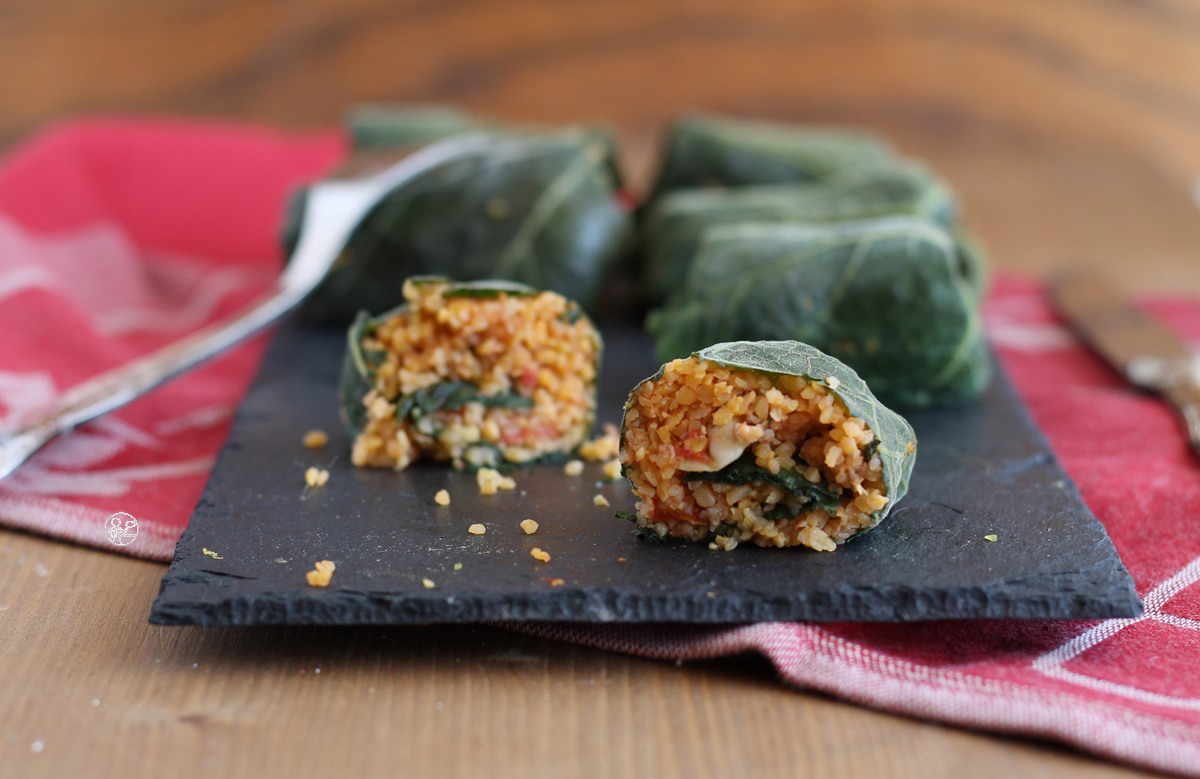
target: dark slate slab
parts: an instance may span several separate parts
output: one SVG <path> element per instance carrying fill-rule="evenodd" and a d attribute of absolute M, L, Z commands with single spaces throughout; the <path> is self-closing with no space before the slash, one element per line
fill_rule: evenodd
<path fill-rule="evenodd" d="M 897 621 L 954 618 L 1099 618 L 1136 616 L 1142 609 L 1131 580 L 1100 523 L 1090 513 L 1002 375 L 977 407 L 911 415 L 921 446 L 911 493 L 884 524 L 830 554 L 742 546 L 729 553 L 709 551 L 704 544 L 639 542 L 613 512 L 634 509 L 625 482 L 599 484 L 599 465 L 588 465 L 583 477 L 566 477 L 559 465 L 517 470 L 518 490 L 480 497 L 472 476 L 425 464 L 401 473 L 354 469 L 348 462 L 348 440 L 338 421 L 334 392 L 343 349 L 343 334 L 291 325 L 279 332 L 176 552 L 150 616 L 154 623 L 216 625 L 280 623 L 418 623 L 502 620 L 737 622 L 775 620 Z M 647 338 L 628 325 L 606 328 L 606 360 L 601 389 L 602 418 L 615 422 L 628 389 L 656 369 Z M 337 571 L 328 589 L 308 588 L 303 575 L 321 558 L 336 561 Z M 328 467 L 332 478 L 322 489 L 305 491 L 302 474 L 309 465 Z M 330 443 L 322 453 L 303 449 L 300 437 L 311 427 L 330 431 Z M 537 535 L 527 536 L 516 526 L 529 516 L 541 523 Z M 438 508 L 432 498 L 441 487 L 451 491 L 452 506 Z M 528 553 L 536 545 L 552 554 L 552 562 L 539 564 Z M 477 521 L 487 525 L 487 535 L 471 536 L 466 528 Z M 595 494 L 605 494 L 612 507 L 594 507 Z M 203 555 L 205 546 L 223 559 Z"/>

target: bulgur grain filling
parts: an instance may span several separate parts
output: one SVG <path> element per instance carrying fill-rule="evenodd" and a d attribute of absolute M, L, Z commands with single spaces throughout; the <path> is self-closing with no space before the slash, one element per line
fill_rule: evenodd
<path fill-rule="evenodd" d="M 458 286 L 441 279 L 409 279 L 402 290 L 407 305 L 362 331 L 361 354 L 369 363 L 372 386 L 361 398 L 360 423 L 351 456 L 355 465 L 403 469 L 420 457 L 453 461 L 456 466 L 483 466 L 532 461 L 553 454 L 574 451 L 590 431 L 595 409 L 595 383 L 601 342 L 595 328 L 574 303 L 557 294 L 510 285 L 491 289 L 484 283 Z"/>
<path fill-rule="evenodd" d="M 820 382 L 802 377 L 737 370 L 696 356 L 667 363 L 659 376 L 643 383 L 627 405 L 621 458 L 638 500 L 637 525 L 658 535 L 712 541 L 720 548 L 731 549 L 742 541 L 777 547 L 801 545 L 824 551 L 874 525 L 888 500 L 876 435 L 861 418 L 852 415 L 830 387 L 835 381 Z"/>

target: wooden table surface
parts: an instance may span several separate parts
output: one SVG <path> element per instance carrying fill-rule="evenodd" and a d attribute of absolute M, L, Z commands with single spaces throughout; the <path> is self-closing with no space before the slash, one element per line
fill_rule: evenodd
<path fill-rule="evenodd" d="M 628 139 L 628 166 L 641 181 L 652 164 L 654 135 L 677 110 L 695 107 L 788 119 L 865 124 L 889 133 L 904 150 L 928 158 L 961 191 L 969 218 L 1001 268 L 1039 275 L 1064 262 L 1088 263 L 1138 291 L 1200 294 L 1200 219 L 1192 199 L 1200 153 L 1200 9 L 1184 0 L 1139 3 L 958 0 L 647 2 L 311 0 L 144 0 L 16 2 L 0 2 L 0 144 L 10 145 L 47 122 L 83 113 L 161 113 L 260 120 L 298 129 L 329 125 L 353 102 L 441 100 L 521 120 L 603 119 Z M 899 777 L 1116 776 L 1140 773 L 1059 746 L 979 733 L 876 712 L 780 685 L 766 662 L 752 657 L 672 666 L 475 627 L 194 629 L 151 627 L 145 619 L 165 566 L 0 530 L 0 775 L 234 777 L 354 776 L 705 777 L 794 775 Z"/>

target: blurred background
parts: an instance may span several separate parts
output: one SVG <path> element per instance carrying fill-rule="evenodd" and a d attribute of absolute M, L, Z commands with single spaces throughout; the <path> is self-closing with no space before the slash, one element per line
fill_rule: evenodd
<path fill-rule="evenodd" d="M 446 102 L 509 119 L 555 123 L 587 120 L 608 123 L 625 139 L 626 166 L 635 185 L 646 180 L 658 133 L 679 110 L 700 109 L 787 120 L 866 125 L 888 133 L 903 150 L 926 157 L 962 191 L 971 220 L 1004 266 L 1036 273 L 1065 259 L 1138 249 L 1167 256 L 1133 281 L 1142 287 L 1200 289 L 1200 279 L 1178 246 L 1200 244 L 1192 200 L 1200 162 L 1200 5 L 1186 0 L 850 0 L 699 2 L 628 0 L 337 0 L 0 0 L 0 149 L 53 121 L 78 115 L 145 114 L 250 120 L 297 130 L 327 127 L 339 121 L 348 106 L 363 102 Z M 1179 231 L 1195 230 L 1195 242 L 1180 239 Z M 1071 207 L 1084 188 L 1088 203 Z M 1014 229 L 1037 235 L 1024 242 Z"/>

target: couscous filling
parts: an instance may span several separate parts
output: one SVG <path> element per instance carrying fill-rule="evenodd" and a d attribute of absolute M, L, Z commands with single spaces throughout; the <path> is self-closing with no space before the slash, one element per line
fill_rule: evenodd
<path fill-rule="evenodd" d="M 736 370 L 692 356 L 667 363 L 659 377 L 643 383 L 626 410 L 621 458 L 638 500 L 637 525 L 658 535 L 709 541 L 727 550 L 746 540 L 762 546 L 805 546 L 828 552 L 859 531 L 871 527 L 888 500 L 875 435 L 825 384 L 804 378 Z"/>
<path fill-rule="evenodd" d="M 589 432 L 594 414 L 596 373 L 600 342 L 594 327 L 569 300 L 549 291 L 525 296 L 500 291 L 490 296 L 453 296 L 449 282 L 406 282 L 403 292 L 408 306 L 366 333 L 362 345 L 364 355 L 374 355 L 374 386 L 363 398 L 367 421 L 353 444 L 352 461 L 359 466 L 404 468 L 419 457 L 453 461 L 458 465 L 483 466 L 532 461 L 548 454 L 573 451 Z"/>

